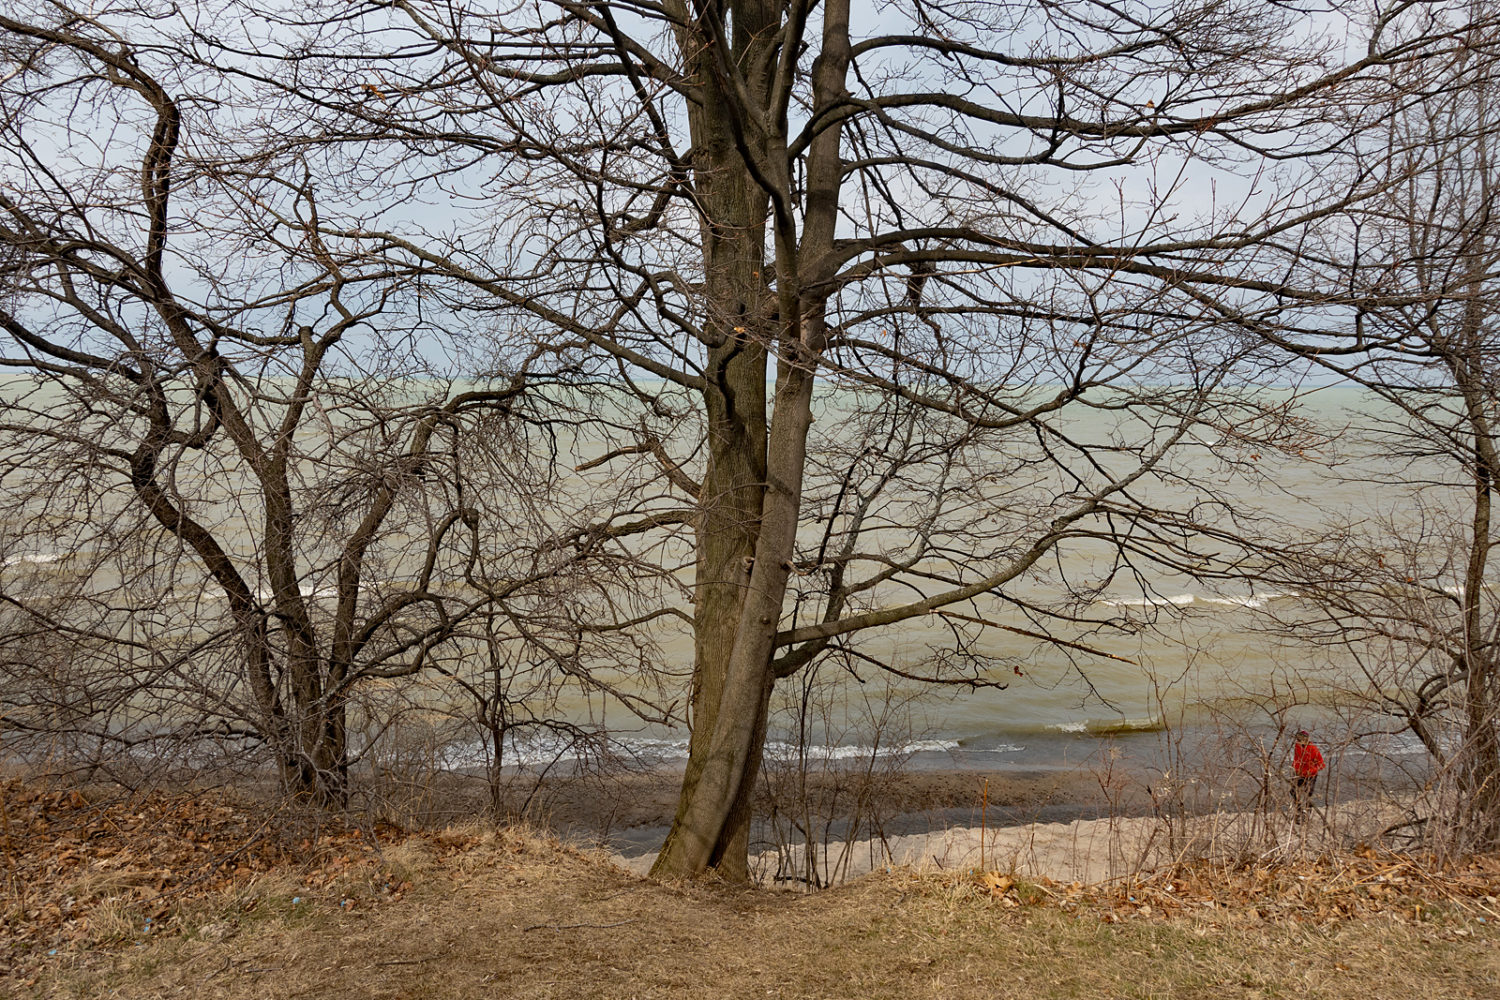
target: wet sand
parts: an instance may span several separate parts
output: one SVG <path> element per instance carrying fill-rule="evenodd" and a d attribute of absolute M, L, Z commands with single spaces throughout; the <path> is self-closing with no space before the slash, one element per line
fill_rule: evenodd
<path fill-rule="evenodd" d="M 805 775 L 768 768 L 758 784 L 750 853 L 766 885 L 837 882 L 884 865 L 977 868 L 1045 875 L 1063 881 L 1095 881 L 1161 863 L 1175 853 L 1202 847 L 1273 850 L 1277 837 L 1294 832 L 1299 843 L 1309 843 L 1308 826 L 1294 831 L 1289 817 L 1277 813 L 1291 802 L 1279 774 L 1265 790 L 1258 784 L 1264 777 L 1214 761 L 1199 775 L 1180 775 L 1164 788 L 1165 773 L 1141 754 L 1113 753 L 1068 761 L 1033 759 L 1023 766 L 943 767 L 940 761 L 908 762 L 881 775 L 857 768 L 818 770 Z M 644 874 L 669 830 L 680 790 L 682 768 L 669 766 L 591 774 L 513 775 L 504 811 L 586 848 L 602 848 L 620 865 Z M 1343 818 L 1353 802 L 1389 801 L 1393 788 L 1377 773 L 1361 780 L 1352 771 L 1338 784 L 1322 783 L 1318 797 L 1325 813 L 1319 835 L 1343 836 L 1356 825 Z M 1372 808 L 1355 806 L 1353 816 L 1376 815 Z M 809 862 L 808 840 L 817 845 Z"/>
<path fill-rule="evenodd" d="M 1223 812 L 1173 818 L 1145 815 L 950 828 L 899 836 L 818 843 L 810 851 L 805 843 L 751 855 L 752 872 L 763 886 L 785 888 L 836 884 L 875 871 L 903 867 L 920 870 L 981 871 L 1088 884 L 1144 874 L 1175 862 L 1205 859 L 1233 862 L 1315 856 L 1334 848 L 1369 842 L 1404 815 L 1402 805 L 1388 800 L 1351 800 L 1315 811 L 1299 821 L 1285 812 Z M 621 867 L 645 876 L 656 854 L 633 855 L 613 854 L 611 860 Z"/>
<path fill-rule="evenodd" d="M 877 779 L 862 788 L 857 809 L 853 793 L 814 778 L 807 794 L 816 804 L 812 818 L 823 835 L 842 838 L 851 833 L 888 839 L 985 824 L 993 827 L 1037 823 L 1066 823 L 1080 819 L 1147 814 L 1152 810 L 1145 786 L 1136 780 L 1109 787 L 1088 769 L 995 772 L 919 769 Z M 675 769 L 593 778 L 549 779 L 536 789 L 527 807 L 531 820 L 579 843 L 602 846 L 626 858 L 654 853 L 666 835 L 677 804 L 682 774 Z M 770 849 L 778 840 L 772 821 L 779 805 L 764 788 L 756 804 L 757 823 L 752 835 L 753 845 Z"/>

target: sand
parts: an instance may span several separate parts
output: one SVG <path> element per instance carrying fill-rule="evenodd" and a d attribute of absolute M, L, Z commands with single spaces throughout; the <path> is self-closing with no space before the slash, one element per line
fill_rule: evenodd
<path fill-rule="evenodd" d="M 1399 805 L 1371 800 L 1347 802 L 1321 810 L 1299 823 L 1283 813 L 1228 812 L 1192 817 L 1143 816 L 1018 824 L 998 827 L 960 827 L 881 839 L 821 844 L 812 852 L 818 884 L 839 883 L 885 867 L 995 871 L 1090 884 L 1147 872 L 1176 861 L 1204 858 L 1251 860 L 1319 853 L 1334 845 L 1348 846 L 1373 838 L 1402 815 Z M 806 844 L 782 850 L 762 852 L 752 857 L 752 869 L 760 882 L 766 886 L 799 887 L 809 884 Z M 644 876 L 656 855 L 616 855 L 611 858 L 618 865 Z"/>

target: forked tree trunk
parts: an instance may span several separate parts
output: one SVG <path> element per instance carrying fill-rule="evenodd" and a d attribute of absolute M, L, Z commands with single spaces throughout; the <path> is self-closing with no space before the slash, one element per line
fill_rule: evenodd
<path fill-rule="evenodd" d="M 710 869 L 731 880 L 749 878 L 747 852 L 754 786 L 760 766 L 775 675 L 772 661 L 794 551 L 811 414 L 812 371 L 803 365 L 779 364 L 773 424 L 769 428 L 765 486 L 753 556 L 741 581 L 738 619 L 709 622 L 717 642 L 714 661 L 699 661 L 700 683 L 694 699 L 706 714 L 695 718 L 689 766 L 673 827 L 652 871 L 658 876 L 696 875 Z"/>
<path fill-rule="evenodd" d="M 690 110 L 696 199 L 705 216 L 702 226 L 709 360 L 704 379 L 709 459 L 700 499 L 695 620 L 695 673 L 690 754 L 675 819 L 652 873 L 661 876 L 694 876 L 711 869 L 727 879 L 746 880 L 754 785 L 759 772 L 776 674 L 773 661 L 799 521 L 814 378 L 826 337 L 825 312 L 842 174 L 839 125 L 823 127 L 808 149 L 801 235 L 795 231 L 785 113 L 774 77 L 781 13 L 776 5 L 755 0 L 730 0 L 733 40 L 727 54 L 715 40 L 683 29 L 679 39 L 702 100 Z M 822 50 L 814 75 L 814 114 L 827 114 L 842 97 L 849 56 L 848 0 L 830 0 L 824 6 Z M 776 350 L 776 390 L 769 427 L 765 418 L 768 348 Z M 724 89 L 726 55 L 743 74 L 740 89 Z M 774 262 L 766 262 L 767 216 L 777 249 Z M 790 36 L 779 41 L 795 50 L 802 40 Z"/>
<path fill-rule="evenodd" d="M 715 734 L 734 720 L 720 717 L 729 682 L 729 666 L 746 603 L 760 529 L 765 469 L 765 356 L 763 347 L 740 333 L 722 350 L 711 352 L 711 368 L 721 379 L 705 391 L 710 455 L 700 493 L 695 594 L 695 654 L 689 758 L 674 824 L 656 865 L 658 874 L 692 874 L 709 865 L 707 861 L 684 870 L 677 862 L 690 807 L 697 796 Z M 748 798 L 741 829 L 728 832 L 727 839 L 748 847 Z M 705 852 L 719 859 L 735 856 L 735 848 L 726 844 L 720 849 Z M 749 874 L 730 867 L 724 874 L 735 879 Z M 693 853 L 694 858 L 706 854 L 701 847 Z"/>

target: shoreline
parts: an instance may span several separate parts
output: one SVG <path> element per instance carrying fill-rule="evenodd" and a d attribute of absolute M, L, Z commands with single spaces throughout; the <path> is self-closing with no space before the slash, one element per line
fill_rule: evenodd
<path fill-rule="evenodd" d="M 1179 772 L 1163 771 L 1164 747 L 1152 734 L 1110 739 L 1073 734 L 1003 750 L 972 746 L 887 759 L 812 760 L 803 771 L 786 761 L 767 761 L 757 781 L 750 854 L 788 853 L 794 844 L 894 843 L 944 837 L 955 831 L 1051 828 L 1091 822 L 1111 823 L 1167 815 L 1180 819 L 1230 811 L 1284 806 L 1289 781 L 1279 757 L 1269 757 L 1263 769 L 1251 758 L 1208 745 L 1207 733 L 1195 733 L 1192 746 L 1181 740 L 1171 750 Z M 587 849 L 601 849 L 634 868 L 663 844 L 676 810 L 686 761 L 601 762 L 538 771 L 527 767 L 507 768 L 493 789 L 485 771 L 469 768 L 400 771 L 363 767 L 354 778 L 350 807 L 357 813 L 410 830 L 437 829 L 491 817 L 521 822 Z M 1320 804 L 1404 797 L 1421 776 L 1387 757 L 1331 757 L 1330 776 L 1318 785 Z M 274 775 L 255 770 L 170 768 L 154 773 L 148 765 L 136 774 L 143 784 L 162 782 L 190 787 L 237 786 L 259 796 L 276 796 Z"/>
<path fill-rule="evenodd" d="M 1353 767 L 1320 783 L 1314 798 L 1320 825 L 1316 836 L 1290 822 L 1290 778 L 1274 768 L 1270 775 L 1218 769 L 1216 760 L 1205 760 L 1198 774 L 1181 773 L 1174 781 L 1145 754 L 1109 753 L 1070 763 L 1039 763 L 1032 767 L 962 768 L 909 764 L 858 789 L 839 788 L 850 772 L 811 773 L 802 789 L 813 808 L 791 819 L 781 813 L 763 774 L 749 850 L 763 884 L 795 885 L 805 881 L 811 839 L 817 880 L 843 881 L 887 864 L 967 868 L 979 863 L 982 829 L 986 865 L 1064 881 L 1096 881 L 1171 858 L 1161 854 L 1205 844 L 1285 851 L 1291 837 L 1300 849 L 1350 842 L 1349 837 L 1373 837 L 1393 821 L 1415 790 L 1410 774 Z M 606 778 L 613 790 L 589 803 L 586 788 L 563 779 L 541 796 L 549 809 L 544 826 L 576 844 L 601 850 L 618 866 L 645 875 L 667 834 L 680 790 L 681 768 Z M 864 797 L 861 814 L 849 814 L 856 793 Z"/>
<path fill-rule="evenodd" d="M 852 828 L 888 838 L 929 834 L 935 831 L 985 824 L 997 827 L 1150 813 L 1152 806 L 1144 787 L 1136 780 L 1111 790 L 1084 768 L 1053 768 L 1018 770 L 908 769 L 856 790 L 839 786 L 840 775 L 811 774 L 804 792 L 813 802 L 809 817 L 828 836 L 843 838 Z M 681 769 L 663 769 L 591 779 L 587 777 L 544 778 L 534 799 L 534 820 L 562 837 L 631 858 L 655 852 L 666 835 L 675 812 L 681 783 Z M 763 780 L 757 796 L 751 850 L 772 847 L 777 841 L 773 820 L 785 811 Z"/>
<path fill-rule="evenodd" d="M 899 869 L 992 873 L 1059 884 L 1089 885 L 1146 875 L 1184 861 L 1242 862 L 1249 858 L 1283 860 L 1312 857 L 1378 840 L 1380 833 L 1405 815 L 1409 803 L 1386 798 L 1344 800 L 1316 810 L 1299 822 L 1286 811 L 1254 812 L 1230 811 L 1171 817 L 1154 815 L 1108 816 L 1064 821 L 953 827 L 897 836 L 786 845 L 777 850 L 751 850 L 750 872 L 763 887 L 793 890 L 842 884 L 875 872 Z M 612 865 L 646 878 L 657 853 L 624 854 L 603 849 Z"/>

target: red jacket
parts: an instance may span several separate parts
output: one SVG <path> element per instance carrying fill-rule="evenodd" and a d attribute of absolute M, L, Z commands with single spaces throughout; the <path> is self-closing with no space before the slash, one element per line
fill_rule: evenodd
<path fill-rule="evenodd" d="M 1325 766 L 1325 760 L 1317 746 L 1311 743 L 1294 745 L 1293 770 L 1295 775 L 1300 778 L 1308 778 L 1315 777 Z"/>

